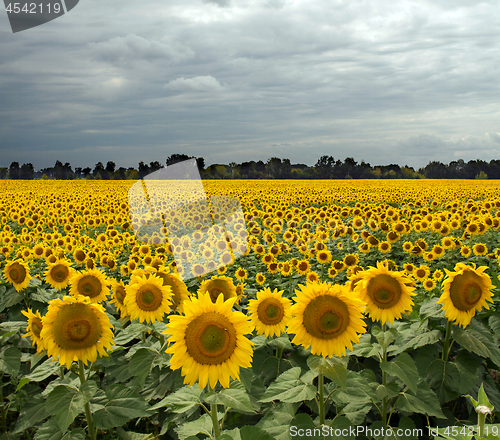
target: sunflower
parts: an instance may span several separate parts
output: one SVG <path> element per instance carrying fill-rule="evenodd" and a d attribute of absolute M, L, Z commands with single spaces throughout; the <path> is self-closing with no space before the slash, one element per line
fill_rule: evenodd
<path fill-rule="evenodd" d="M 442 271 L 439 269 L 438 269 L 434 271 L 432 277 L 435 281 L 439 281 L 443 279 L 444 275 Z"/>
<path fill-rule="evenodd" d="M 105 301 L 110 292 L 107 286 L 107 281 L 105 275 L 100 271 L 96 269 L 91 269 L 81 273 L 77 271 L 70 279 L 71 286 L 70 291 L 70 295 L 75 296 L 82 295 L 89 298 L 94 303 L 102 301 Z"/>
<path fill-rule="evenodd" d="M 434 290 L 435 286 L 436 288 L 436 283 L 434 279 L 432 278 L 428 278 L 424 280 L 423 279 L 422 284 L 425 290 L 430 291 Z"/>
<path fill-rule="evenodd" d="M 123 318 L 127 316 L 126 306 L 125 308 L 124 300 L 126 296 L 126 289 L 122 280 L 118 281 L 114 279 L 111 279 L 112 301 L 111 299 L 110 304 L 114 304 L 116 308 L 120 313 L 120 317 Z"/>
<path fill-rule="evenodd" d="M 67 287 L 74 272 L 74 269 L 70 265 L 70 264 L 67 260 L 61 259 L 53 263 L 48 266 L 45 275 L 45 281 L 55 289 L 61 290 Z"/>
<path fill-rule="evenodd" d="M 234 277 L 239 281 L 243 281 L 247 279 L 248 275 L 247 271 L 244 268 L 240 267 L 235 271 Z"/>
<path fill-rule="evenodd" d="M 464 244 L 461 248 L 460 253 L 464 258 L 468 258 L 471 254 L 472 252 L 469 246 L 465 245 Z"/>
<path fill-rule="evenodd" d="M 488 249 L 486 245 L 482 243 L 476 243 L 473 247 L 473 251 L 474 255 L 479 256 L 483 256 L 487 254 L 488 253 Z"/>
<path fill-rule="evenodd" d="M 494 287 L 491 282 L 491 278 L 483 272 L 487 269 L 486 265 L 476 268 L 475 264 L 468 266 L 462 263 L 458 263 L 452 272 L 445 269 L 446 275 L 442 285 L 443 292 L 437 303 L 442 305 L 446 317 L 449 321 L 453 321 L 464 328 L 469 324 L 476 311 L 480 311 L 484 307 L 490 309 L 486 301 L 492 302 L 492 290 Z"/>
<path fill-rule="evenodd" d="M 282 297 L 283 291 L 279 291 L 275 288 L 272 292 L 269 287 L 257 293 L 257 299 L 249 300 L 248 309 L 252 324 L 256 327 L 257 336 L 263 334 L 267 337 L 280 336 L 281 332 L 284 332 L 291 317 L 290 310 L 292 304 L 290 300 Z"/>
<path fill-rule="evenodd" d="M 222 294 L 224 300 L 232 298 L 237 298 L 236 288 L 233 282 L 232 278 L 223 276 L 220 277 L 214 276 L 211 279 L 203 281 L 198 289 L 198 294 L 203 294 L 208 293 L 212 299 L 212 302 L 216 302 L 218 297 Z"/>
<path fill-rule="evenodd" d="M 168 271 L 166 268 L 161 267 L 153 274 L 163 279 L 163 286 L 168 286 L 172 290 L 171 305 L 172 310 L 177 312 L 182 313 L 183 309 L 183 304 L 190 296 L 190 294 L 185 283 L 181 280 L 179 276 L 174 273 Z"/>
<path fill-rule="evenodd" d="M 417 268 L 414 269 L 412 273 L 415 277 L 416 278 L 421 281 L 429 277 L 430 275 L 430 270 L 427 265 L 422 265 Z"/>
<path fill-rule="evenodd" d="M 380 241 L 378 248 L 382 253 L 386 253 L 390 252 L 392 246 L 391 243 L 390 243 L 386 241 L 382 241 L 381 243 Z"/>
<path fill-rule="evenodd" d="M 196 277 L 203 277 L 203 275 L 207 273 L 207 269 L 201 264 L 194 264 L 191 268 L 191 274 Z"/>
<path fill-rule="evenodd" d="M 316 254 L 316 258 L 319 263 L 323 264 L 327 264 L 331 262 L 332 260 L 332 255 L 330 251 L 326 250 L 321 250 Z"/>
<path fill-rule="evenodd" d="M 155 274 L 151 274 L 145 273 L 144 275 L 133 277 L 126 289 L 124 304 L 131 320 L 138 319 L 141 323 L 145 321 L 152 323 L 156 321 L 162 321 L 164 314 L 168 314 L 170 310 L 172 290 L 169 286 L 163 284 L 163 279 Z"/>
<path fill-rule="evenodd" d="M 43 344 L 47 351 L 47 355 L 57 359 L 61 365 L 66 365 L 69 370 L 73 361 L 82 360 L 86 366 L 88 361 L 95 362 L 98 354 L 102 357 L 107 355 L 105 348 L 111 350 L 113 343 L 113 327 L 110 323 L 102 305 L 91 303 L 89 298 L 81 296 L 77 298 L 70 296 L 64 296 L 63 299 L 54 299 L 50 301 L 46 315 L 42 319 L 42 327 L 40 335 Z"/>
<path fill-rule="evenodd" d="M 307 274 L 310 269 L 310 265 L 308 261 L 304 259 L 299 261 L 298 260 L 296 267 L 298 273 L 302 275 L 303 275 Z"/>
<path fill-rule="evenodd" d="M 8 261 L 4 269 L 4 276 L 9 283 L 11 283 L 18 292 L 28 287 L 29 283 L 32 278 L 29 272 L 29 267 L 27 263 L 21 260 L 17 260 L 13 261 Z"/>
<path fill-rule="evenodd" d="M 280 272 L 282 276 L 287 277 L 292 275 L 294 266 L 289 262 L 287 261 L 288 262 L 284 262 Z"/>
<path fill-rule="evenodd" d="M 198 382 L 199 388 L 205 388 L 208 382 L 212 390 L 219 381 L 224 388 L 229 387 L 230 377 L 239 380 L 239 368 L 250 368 L 252 359 L 252 343 L 244 335 L 252 332 L 253 327 L 247 316 L 240 312 L 231 310 L 235 302 L 234 297 L 225 301 L 222 295 L 218 296 L 215 302 L 209 293 L 200 293 L 198 298 L 192 298 L 185 308 L 185 316 L 170 315 L 167 329 L 162 333 L 170 335 L 169 342 L 173 344 L 165 351 L 172 354 L 169 366 L 174 370 L 181 368 L 181 373 L 184 378 L 184 383 L 190 386 Z"/>
<path fill-rule="evenodd" d="M 352 351 L 352 343 L 359 343 L 359 335 L 366 332 L 366 325 L 363 319 L 363 310 L 365 303 L 360 299 L 350 293 L 348 286 L 319 282 L 299 286 L 302 290 L 296 290 L 295 304 L 291 307 L 292 318 L 288 325 L 288 333 L 295 335 L 291 343 L 302 345 L 306 349 L 311 347 L 311 353 L 320 355 L 324 357 L 341 356 L 345 355 L 347 347 Z"/>
<path fill-rule="evenodd" d="M 308 273 L 306 277 L 308 282 L 312 283 L 313 282 L 318 282 L 319 280 L 319 276 L 317 272 L 313 271 L 312 271 Z"/>
<path fill-rule="evenodd" d="M 388 321 L 392 323 L 395 319 L 399 319 L 404 312 L 410 311 L 413 305 L 413 301 L 411 297 L 417 295 L 413 292 L 412 281 L 398 271 L 389 270 L 384 264 L 377 262 L 377 266 L 360 273 L 361 279 L 356 286 L 355 290 L 367 304 L 366 310 L 370 318 L 375 321 L 380 321 L 384 324 Z"/>
<path fill-rule="evenodd" d="M 261 273 L 257 273 L 255 277 L 255 280 L 257 284 L 262 285 L 265 283 L 266 279 L 265 275 Z"/>
<path fill-rule="evenodd" d="M 347 267 L 357 265 L 359 262 L 359 258 L 358 254 L 349 254 L 344 257 L 343 262 Z"/>
<path fill-rule="evenodd" d="M 20 312 L 28 318 L 28 322 L 27 333 L 22 337 L 30 337 L 33 347 L 36 343 L 37 352 L 41 352 L 45 349 L 41 340 L 40 334 L 43 327 L 42 318 L 38 310 L 34 314 L 30 308 L 27 312 L 23 310 Z"/>

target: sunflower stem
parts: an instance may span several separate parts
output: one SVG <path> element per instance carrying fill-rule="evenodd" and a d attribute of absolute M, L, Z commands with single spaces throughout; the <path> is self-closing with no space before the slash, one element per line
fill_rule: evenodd
<path fill-rule="evenodd" d="M 214 431 L 214 435 L 216 440 L 220 435 L 220 430 L 218 420 L 217 408 L 217 404 L 213 403 L 211 405 L 211 415 Z"/>
<path fill-rule="evenodd" d="M 89 402 L 88 401 L 85 405 L 85 412 L 88 425 L 88 429 L 89 435 L 91 440 L 95 440 L 96 438 L 96 431 L 94 428 L 93 420 Z M 79 365 L 79 374 L 81 385 L 83 385 L 86 381 L 83 362 L 80 360 L 78 361 Z"/>
<path fill-rule="evenodd" d="M 388 402 L 387 400 L 387 396 L 384 396 L 382 402 L 382 419 L 384 427 L 387 428 L 387 406 Z M 387 375 L 385 371 L 382 371 L 382 384 L 384 387 L 384 389 L 386 389 L 387 381 Z M 383 351 L 383 362 L 385 363 L 387 360 L 387 348 L 384 344 Z M 386 324 L 384 322 L 382 330 L 385 334 L 386 331 Z"/>
<path fill-rule="evenodd" d="M 442 359 L 445 362 L 447 362 L 451 346 L 450 347 L 450 342 L 452 326 L 452 322 L 448 321 L 446 332 L 445 339 L 443 346 Z"/>
<path fill-rule="evenodd" d="M 323 426 L 325 423 L 325 409 L 324 388 L 324 377 L 322 373 L 319 373 L 318 378 L 318 382 L 319 404 L 319 418 L 320 426 Z"/>

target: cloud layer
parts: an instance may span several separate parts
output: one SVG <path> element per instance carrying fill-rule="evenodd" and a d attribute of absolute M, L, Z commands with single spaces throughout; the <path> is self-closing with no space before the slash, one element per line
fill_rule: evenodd
<path fill-rule="evenodd" d="M 500 86 L 496 76 L 500 29 L 496 2 L 436 1 L 401 1 L 396 4 L 384 1 L 276 0 L 184 0 L 143 2 L 82 0 L 72 12 L 45 25 L 12 35 L 6 14 L 0 16 L 0 166 L 8 166 L 12 161 L 31 162 L 38 168 L 53 165 L 57 159 L 75 166 L 93 166 L 96 162 L 112 160 L 119 166 L 137 166 L 138 161 L 163 161 L 173 152 L 205 157 L 207 164 L 266 159 L 272 156 L 289 157 L 293 163 L 313 164 L 324 153 L 342 160 L 348 155 L 375 165 L 393 163 L 421 167 L 433 160 L 443 161 L 500 158 Z"/>

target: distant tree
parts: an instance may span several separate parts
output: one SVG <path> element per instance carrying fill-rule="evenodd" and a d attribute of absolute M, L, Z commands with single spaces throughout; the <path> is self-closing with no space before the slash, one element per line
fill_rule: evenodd
<path fill-rule="evenodd" d="M 237 170 L 237 163 L 235 162 L 230 162 L 229 165 L 230 170 L 231 174 L 231 178 L 235 178 L 235 173 Z"/>
<path fill-rule="evenodd" d="M 475 176 L 475 179 L 482 180 L 488 179 L 488 175 L 483 171 L 479 171 L 481 172 L 479 174 Z"/>
<path fill-rule="evenodd" d="M 172 154 L 172 155 L 168 157 L 166 161 L 166 165 L 168 166 L 181 162 L 191 159 L 192 157 L 185 154 Z"/>
<path fill-rule="evenodd" d="M 452 161 L 448 164 L 447 171 L 447 176 L 450 178 L 464 178 L 466 173 L 466 165 L 463 159 L 460 159 L 456 161 Z"/>
<path fill-rule="evenodd" d="M 500 179 L 500 160 L 491 160 L 489 164 L 489 174 L 488 174 L 491 179 Z"/>
<path fill-rule="evenodd" d="M 271 157 L 273 158 L 269 158 L 266 164 L 266 173 L 271 177 L 275 178 L 279 178 L 281 171 L 282 164 L 281 159 L 276 157 Z"/>
<path fill-rule="evenodd" d="M 6 167 L 0 167 L 0 179 L 7 179 L 8 175 L 8 173 L 9 169 Z"/>
<path fill-rule="evenodd" d="M 143 178 L 150 173 L 150 169 L 149 166 L 142 161 L 138 163 L 138 170 L 139 178 L 141 179 Z"/>
<path fill-rule="evenodd" d="M 331 178 L 333 173 L 333 169 L 335 162 L 333 156 L 322 155 L 318 160 L 314 167 L 319 178 L 322 179 L 327 179 Z"/>
<path fill-rule="evenodd" d="M 27 180 L 32 180 L 34 177 L 34 168 L 32 164 L 30 163 L 26 163 L 21 166 L 19 175 L 21 180 L 22 179 Z"/>
<path fill-rule="evenodd" d="M 160 162 L 156 161 L 152 162 L 151 161 L 149 167 L 150 171 L 148 172 L 152 173 L 163 168 L 163 166 Z"/>
<path fill-rule="evenodd" d="M 92 171 L 90 167 L 86 167 L 82 169 L 82 175 L 85 179 L 86 178 L 90 175 L 91 171 Z"/>
<path fill-rule="evenodd" d="M 205 167 L 205 159 L 202 157 L 198 157 L 196 158 L 198 169 L 199 167 L 199 171 L 203 171 Z"/>
<path fill-rule="evenodd" d="M 75 169 L 74 173 L 76 178 L 78 179 L 82 177 L 82 167 L 75 167 Z"/>
<path fill-rule="evenodd" d="M 108 161 L 106 165 L 105 170 L 108 174 L 110 176 L 114 173 L 116 168 L 116 164 L 112 161 Z"/>
<path fill-rule="evenodd" d="M 99 161 L 95 166 L 93 172 L 92 170 L 92 175 L 95 179 L 98 175 L 101 179 L 105 171 L 105 169 L 103 163 Z"/>
<path fill-rule="evenodd" d="M 120 167 L 119 169 L 114 172 L 114 178 L 118 180 L 125 180 L 126 178 L 126 173 L 127 169 L 123 167 Z"/>
<path fill-rule="evenodd" d="M 125 174 L 125 178 L 128 180 L 138 180 L 139 178 L 139 174 L 137 170 L 132 167 L 129 167 L 126 172 Z"/>
<path fill-rule="evenodd" d="M 20 169 L 19 163 L 17 162 L 12 162 L 9 168 L 9 179 L 19 179 Z"/>
<path fill-rule="evenodd" d="M 447 166 L 442 163 L 438 161 L 432 161 L 425 167 L 423 171 L 426 178 L 435 179 L 440 179 L 447 178 Z"/>

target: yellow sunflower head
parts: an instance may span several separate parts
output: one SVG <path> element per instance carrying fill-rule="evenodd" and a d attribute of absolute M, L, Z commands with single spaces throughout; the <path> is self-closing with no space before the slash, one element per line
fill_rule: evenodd
<path fill-rule="evenodd" d="M 81 296 L 77 298 L 70 296 L 64 296 L 63 299 L 55 299 L 50 302 L 46 315 L 42 319 L 42 327 L 40 335 L 44 348 L 47 349 L 47 355 L 57 359 L 61 365 L 66 365 L 69 370 L 73 361 L 81 360 L 87 365 L 88 361 L 94 362 L 98 356 L 107 356 L 105 349 L 112 350 L 113 340 L 112 327 L 102 305 L 91 303 L 87 297 Z"/>
<path fill-rule="evenodd" d="M 491 282 L 491 278 L 483 272 L 487 269 L 486 265 L 476 268 L 476 265 L 468 266 L 462 263 L 458 263 L 455 267 L 454 273 L 445 269 L 447 275 L 442 284 L 442 288 L 443 292 L 437 303 L 442 305 L 442 309 L 444 309 L 446 318 L 465 328 L 470 322 L 476 311 L 480 311 L 484 307 L 489 309 L 487 301 L 492 302 L 492 290 L 494 287 Z"/>
<path fill-rule="evenodd" d="M 366 325 L 363 319 L 364 302 L 350 292 L 348 287 L 336 284 L 332 285 L 328 283 L 314 282 L 305 286 L 300 285 L 301 290 L 296 290 L 295 304 L 291 308 L 292 317 L 288 325 L 288 333 L 294 334 L 293 343 L 302 345 L 306 349 L 311 347 L 311 353 L 325 357 L 342 356 L 346 354 L 346 348 L 352 349 L 352 343 L 359 343 L 359 335 L 366 332 Z"/>
<path fill-rule="evenodd" d="M 80 295 L 89 298 L 92 303 L 96 303 L 101 301 L 105 301 L 110 292 L 107 286 L 106 275 L 97 269 L 90 269 L 84 272 L 76 272 L 70 279 L 71 288 L 70 289 L 70 294 L 76 297 Z"/>
<path fill-rule="evenodd" d="M 169 313 L 171 304 L 172 290 L 169 285 L 163 285 L 163 279 L 153 274 L 146 274 L 140 277 L 135 277 L 126 288 L 126 294 L 124 302 L 127 312 L 130 316 L 131 320 L 138 318 L 140 322 L 146 321 L 152 323 L 156 321 L 162 321 L 164 315 Z"/>
<path fill-rule="evenodd" d="M 172 304 L 171 307 L 174 312 L 183 313 L 183 303 L 191 296 L 189 292 L 185 283 L 181 280 L 179 276 L 174 273 L 169 272 L 168 269 L 161 268 L 154 274 L 163 280 L 163 285 L 170 287 L 172 291 L 172 295 L 171 300 Z"/>
<path fill-rule="evenodd" d="M 231 298 L 225 301 L 221 294 L 214 303 L 209 293 L 200 293 L 197 298 L 190 298 L 186 305 L 184 316 L 170 315 L 166 330 L 162 333 L 170 335 L 169 341 L 173 344 L 165 351 L 172 354 L 170 365 L 173 370 L 182 368 L 181 373 L 184 377 L 184 383 L 190 386 L 198 381 L 199 387 L 203 388 L 209 383 L 212 390 L 219 381 L 224 388 L 229 387 L 230 377 L 239 380 L 239 367 L 246 368 L 251 367 L 253 343 L 243 336 L 250 333 L 254 329 L 247 316 L 240 312 L 231 310 L 236 298 Z"/>
<path fill-rule="evenodd" d="M 410 311 L 413 305 L 412 296 L 415 296 L 413 282 L 403 274 L 397 271 L 389 270 L 387 266 L 377 261 L 377 267 L 373 267 L 360 273 L 361 279 L 356 286 L 355 292 L 359 294 L 361 299 L 367 303 L 366 311 L 369 317 L 375 321 L 379 321 L 383 324 L 389 321 L 391 323 L 396 319 L 400 319 L 403 313 Z"/>
<path fill-rule="evenodd" d="M 21 260 L 16 260 L 14 261 L 8 261 L 4 269 L 4 276 L 10 284 L 12 284 L 18 292 L 23 290 L 28 287 L 29 283 L 32 278 L 29 272 L 29 267 L 27 263 Z"/>
<path fill-rule="evenodd" d="M 277 288 L 272 291 L 269 287 L 257 293 L 257 300 L 250 299 L 248 307 L 252 324 L 255 326 L 258 336 L 263 334 L 267 337 L 280 336 L 281 332 L 284 332 L 291 317 L 290 313 L 291 303 L 289 299 L 282 297 L 283 291 L 277 291 Z"/>
<path fill-rule="evenodd" d="M 211 279 L 203 281 L 200 286 L 198 290 L 198 294 L 208 293 L 213 302 L 215 303 L 220 295 L 222 295 L 224 301 L 233 298 L 237 298 L 236 286 L 234 284 L 232 278 L 227 277 L 223 276 L 218 277 L 214 275 Z"/>
<path fill-rule="evenodd" d="M 53 263 L 48 265 L 45 275 L 45 281 L 55 289 L 61 290 L 67 287 L 74 272 L 74 269 L 70 265 L 70 264 L 67 260 L 61 259 Z"/>
<path fill-rule="evenodd" d="M 109 304 L 114 304 L 116 308 L 120 313 L 120 317 L 123 318 L 128 315 L 125 305 L 126 289 L 124 284 L 122 280 L 118 281 L 112 278 L 110 282 L 112 293 L 112 299 Z"/>
<path fill-rule="evenodd" d="M 37 352 L 42 352 L 44 349 L 40 336 L 43 326 L 42 322 L 42 318 L 38 310 L 34 314 L 30 308 L 27 312 L 23 310 L 20 312 L 28 318 L 27 333 L 22 337 L 30 337 L 33 347 L 36 343 Z"/>

